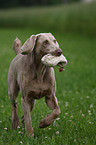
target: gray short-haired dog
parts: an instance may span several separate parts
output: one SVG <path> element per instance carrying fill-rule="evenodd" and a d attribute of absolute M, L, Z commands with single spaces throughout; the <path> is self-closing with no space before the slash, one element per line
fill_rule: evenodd
<path fill-rule="evenodd" d="M 17 54 L 15 58 L 11 62 L 8 74 L 8 93 L 12 106 L 12 128 L 15 129 L 17 128 L 19 121 L 17 113 L 17 104 L 16 99 L 18 95 L 19 90 L 20 90 L 22 97 L 21 99 L 23 112 L 22 121 L 22 125 L 25 126 L 25 130 L 27 131 L 29 135 L 34 135 L 34 130 L 33 132 L 31 121 L 31 117 L 30 113 L 34 106 L 36 98 L 37 99 L 39 99 L 45 96 L 45 101 L 48 106 L 53 110 L 51 114 L 49 114 L 46 118 L 41 120 L 39 126 L 39 128 L 43 128 L 48 126 L 52 124 L 57 117 L 58 117 L 60 113 L 60 109 L 55 95 L 56 89 L 56 85 L 54 71 L 53 67 L 49 67 L 42 64 L 41 59 L 44 55 L 49 54 L 51 54 L 55 56 L 59 56 L 62 54 L 62 50 L 60 49 L 58 44 L 56 40 L 52 34 L 50 33 L 41 33 L 37 35 L 32 35 L 24 44 L 21 48 L 21 41 L 17 38 L 14 42 L 13 47 L 15 51 Z"/>

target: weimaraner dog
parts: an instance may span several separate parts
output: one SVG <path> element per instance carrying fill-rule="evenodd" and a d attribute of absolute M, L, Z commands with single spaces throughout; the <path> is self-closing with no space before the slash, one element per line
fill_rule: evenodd
<path fill-rule="evenodd" d="M 45 65 L 41 62 L 41 58 L 45 55 L 47 54 L 51 54 L 55 56 L 59 56 L 62 54 L 62 50 L 59 47 L 59 45 L 54 37 L 51 33 L 39 33 L 41 34 L 33 35 L 26 41 L 22 47 L 21 46 L 21 41 L 18 39 L 14 40 L 13 48 L 15 51 L 17 55 L 16 56 L 12 61 L 9 69 L 8 76 L 8 93 L 12 106 L 12 120 L 11 124 L 13 129 L 16 129 L 19 123 L 19 121 L 17 113 L 17 104 L 16 99 L 18 95 L 19 90 L 20 90 L 22 97 L 21 99 L 23 112 L 22 120 L 21 122 L 24 127 L 25 125 L 25 130 L 27 131 L 29 135 L 34 136 L 34 132 L 32 128 L 31 120 L 31 116 L 30 113 L 34 106 L 36 98 L 37 99 L 41 99 L 39 98 L 45 97 L 45 101 L 48 106 L 53 110 L 51 114 L 49 114 L 46 118 L 41 120 L 39 124 L 39 128 L 43 128 L 48 126 L 52 124 L 57 117 L 58 117 L 60 113 L 60 109 L 58 105 L 57 99 L 55 95 L 56 89 L 56 85 L 54 71 L 53 67 L 49 67 Z"/>

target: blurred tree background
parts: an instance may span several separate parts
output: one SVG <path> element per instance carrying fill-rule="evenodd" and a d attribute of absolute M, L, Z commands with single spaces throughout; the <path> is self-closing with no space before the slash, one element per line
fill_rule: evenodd
<path fill-rule="evenodd" d="M 0 8 L 8 8 L 22 6 L 33 6 L 38 5 L 42 6 L 47 5 L 53 5 L 65 3 L 77 2 L 81 0 L 0 0 Z"/>
<path fill-rule="evenodd" d="M 0 0 L 0 28 L 29 28 L 27 29 L 35 28 L 40 30 L 40 32 L 49 32 L 58 31 L 59 33 L 70 32 L 74 33 L 75 32 L 79 34 L 84 34 L 94 36 L 96 36 L 96 0 Z M 84 1 L 88 2 L 86 3 L 82 2 Z"/>

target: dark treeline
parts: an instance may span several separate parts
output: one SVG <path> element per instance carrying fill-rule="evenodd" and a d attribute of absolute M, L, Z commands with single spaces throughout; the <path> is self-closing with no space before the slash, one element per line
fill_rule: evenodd
<path fill-rule="evenodd" d="M 76 2 L 81 1 L 79 0 L 0 0 L 0 8 L 8 8 L 12 7 L 25 6 L 34 6 L 38 5 L 42 6 L 47 5 L 53 5 L 65 3 Z"/>

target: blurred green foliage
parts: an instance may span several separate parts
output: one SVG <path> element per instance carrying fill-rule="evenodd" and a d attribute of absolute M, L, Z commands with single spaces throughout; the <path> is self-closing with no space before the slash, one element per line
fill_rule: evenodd
<path fill-rule="evenodd" d="M 25 28 L 39 28 L 44 31 L 59 31 L 60 33 L 69 32 L 74 32 L 88 35 L 95 36 L 96 36 L 96 0 L 95 2 L 89 3 L 77 3 L 69 5 L 64 5 L 45 7 L 39 7 L 21 8 L 10 9 L 4 10 L 0 10 L 0 28 L 4 27 L 10 28 L 8 27 L 20 28 L 24 27 Z"/>
<path fill-rule="evenodd" d="M 23 6 L 27 6 L 42 5 L 51 5 L 64 3 L 77 2 L 81 0 L 0 0 L 0 8 L 7 8 L 12 7 Z"/>

